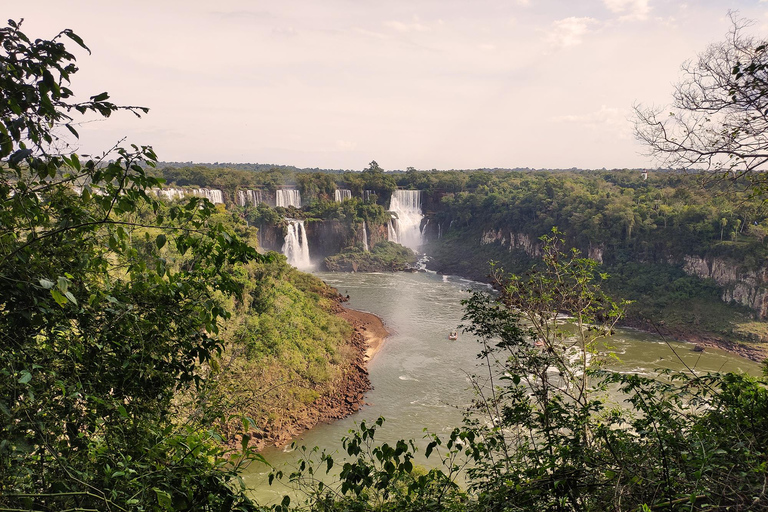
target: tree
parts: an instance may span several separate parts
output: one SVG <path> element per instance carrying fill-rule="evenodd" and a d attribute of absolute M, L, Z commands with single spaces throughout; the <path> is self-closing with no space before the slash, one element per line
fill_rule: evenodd
<path fill-rule="evenodd" d="M 731 14 L 732 27 L 725 41 L 713 44 L 695 59 L 682 65 L 683 77 L 674 89 L 672 106 L 660 108 L 652 108 L 636 105 L 635 136 L 648 147 L 648 153 L 659 161 L 660 165 L 674 168 L 699 169 L 733 177 L 746 176 L 758 183 L 767 183 L 761 171 L 766 170 L 768 161 L 768 56 L 766 40 L 747 36 L 745 32 L 750 23 Z"/>
<path fill-rule="evenodd" d="M 97 94 L 85 102 L 72 102 L 71 77 L 77 70 L 75 59 L 61 40 L 68 39 L 87 49 L 79 36 L 66 29 L 50 40 L 31 40 L 12 19 L 0 32 L 0 419 L 0 508 L 16 510 L 83 510 L 254 509 L 253 505 L 236 484 L 241 462 L 252 457 L 247 453 L 232 459 L 203 424 L 178 424 L 173 416 L 172 401 L 176 393 L 200 383 L 199 367 L 219 350 L 218 322 L 228 316 L 220 297 L 238 294 L 238 285 L 224 269 L 229 265 L 261 258 L 254 250 L 210 220 L 214 206 L 196 197 L 184 206 L 164 207 L 146 192 L 162 182 L 144 172 L 157 159 L 150 146 L 117 147 L 101 158 L 81 161 L 60 135 L 64 129 L 77 138 L 73 116 L 89 112 L 106 117 L 123 109 L 140 115 L 147 108 L 118 106 L 108 101 L 108 93 Z"/>

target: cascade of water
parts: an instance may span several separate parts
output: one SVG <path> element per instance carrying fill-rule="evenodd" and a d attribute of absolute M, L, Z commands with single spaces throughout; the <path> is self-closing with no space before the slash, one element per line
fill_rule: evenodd
<path fill-rule="evenodd" d="M 442 235 L 442 224 L 438 224 L 438 239 L 441 239 Z"/>
<path fill-rule="evenodd" d="M 295 189 L 285 189 L 281 190 L 276 190 L 276 207 L 286 207 L 293 206 L 297 208 L 301 208 L 301 198 L 299 190 Z"/>
<path fill-rule="evenodd" d="M 298 268 L 307 268 L 311 266 L 308 243 L 303 220 L 286 219 L 288 223 L 287 229 L 282 250 L 283 254 L 287 257 L 288 263 Z"/>
<path fill-rule="evenodd" d="M 208 199 L 212 204 L 218 204 L 223 203 L 223 195 L 221 190 L 216 189 L 201 188 L 195 189 L 192 192 L 194 196 L 201 197 Z"/>
<path fill-rule="evenodd" d="M 224 204 L 223 198 L 223 194 L 221 190 L 217 189 L 207 189 L 206 198 L 207 196 L 208 200 L 215 204 Z"/>
<path fill-rule="evenodd" d="M 388 223 L 388 240 L 399 244 L 398 239 L 397 232 L 394 226 L 393 219 L 390 219 Z"/>
<path fill-rule="evenodd" d="M 256 206 L 262 202 L 263 202 L 262 190 L 239 190 L 237 193 L 237 201 L 238 205 L 242 206 L 251 205 Z"/>
<path fill-rule="evenodd" d="M 348 199 L 351 199 L 352 195 L 351 194 L 351 190 L 347 189 L 336 189 L 334 192 L 334 198 L 336 202 L 341 202 Z"/>
<path fill-rule="evenodd" d="M 184 190 L 175 188 L 166 188 L 162 189 L 155 189 L 158 197 L 163 198 L 169 201 L 179 198 L 184 198 L 185 194 Z"/>
<path fill-rule="evenodd" d="M 392 195 L 389 210 L 396 214 L 396 219 L 393 219 L 393 227 L 396 234 L 397 242 L 415 251 L 421 246 L 423 242 L 420 228 L 423 216 L 421 209 L 421 191 L 417 190 L 395 190 Z"/>
<path fill-rule="evenodd" d="M 365 252 L 369 252 L 368 238 L 367 231 L 366 221 L 364 219 L 363 224 L 363 247 Z"/>
<path fill-rule="evenodd" d="M 371 197 L 371 195 L 375 193 L 375 191 L 371 190 L 364 190 L 363 193 L 363 199 L 365 202 L 369 202 Z"/>

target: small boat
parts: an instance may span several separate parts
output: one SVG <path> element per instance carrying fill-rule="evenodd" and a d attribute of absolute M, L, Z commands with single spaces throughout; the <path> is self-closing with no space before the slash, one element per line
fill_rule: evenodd
<path fill-rule="evenodd" d="M 458 339 L 458 333 L 457 331 L 453 331 L 448 335 L 448 339 L 454 341 Z"/>

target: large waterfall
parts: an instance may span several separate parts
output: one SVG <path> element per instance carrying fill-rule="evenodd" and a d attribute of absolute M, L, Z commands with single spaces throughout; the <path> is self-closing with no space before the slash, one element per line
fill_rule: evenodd
<path fill-rule="evenodd" d="M 295 189 L 284 189 L 276 191 L 276 207 L 288 207 L 293 206 L 297 208 L 301 208 L 301 198 L 299 190 Z"/>
<path fill-rule="evenodd" d="M 311 267 L 308 242 L 304 225 L 304 221 L 300 220 L 286 219 L 288 223 L 287 230 L 282 248 L 282 252 L 287 258 L 288 263 L 300 269 L 303 269 Z"/>
<path fill-rule="evenodd" d="M 152 188 L 151 191 L 160 198 L 170 201 L 183 198 L 190 194 L 199 197 L 207 198 L 211 203 L 218 204 L 223 203 L 223 195 L 221 190 L 204 188 L 191 189 L 171 188 Z"/>
<path fill-rule="evenodd" d="M 150 190 L 160 198 L 170 201 L 177 199 L 185 198 L 185 192 L 183 189 L 175 188 L 154 188 Z"/>
<path fill-rule="evenodd" d="M 239 190 L 237 193 L 237 204 L 241 206 L 245 206 L 249 205 L 256 206 L 263 201 L 263 195 L 261 190 Z"/>
<path fill-rule="evenodd" d="M 216 189 L 200 188 L 193 190 L 193 195 L 206 198 L 213 204 L 218 204 L 223 203 L 223 195 L 221 190 Z"/>
<path fill-rule="evenodd" d="M 341 202 L 345 200 L 351 199 L 352 195 L 351 194 L 351 190 L 347 189 L 336 189 L 334 192 L 334 198 L 336 202 Z"/>
<path fill-rule="evenodd" d="M 388 227 L 389 235 L 389 239 L 409 248 L 416 252 L 422 244 L 421 222 L 424 217 L 421 210 L 421 191 L 417 190 L 395 190 L 392 195 L 389 210 L 395 214 Z"/>

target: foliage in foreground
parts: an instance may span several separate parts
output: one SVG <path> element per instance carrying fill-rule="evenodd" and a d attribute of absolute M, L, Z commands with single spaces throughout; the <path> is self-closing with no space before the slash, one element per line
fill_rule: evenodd
<path fill-rule="evenodd" d="M 127 108 L 111 104 L 105 92 L 81 103 L 73 103 L 68 81 L 78 68 L 61 40 L 66 37 L 85 49 L 79 37 L 67 29 L 51 40 L 30 40 L 12 20 L 0 35 L 0 273 L 0 510 L 255 510 L 238 477 L 244 462 L 258 458 L 244 446 L 241 452 L 221 449 L 218 437 L 201 423 L 177 424 L 170 404 L 176 393 L 201 385 L 200 364 L 210 361 L 221 348 L 217 325 L 229 316 L 220 299 L 241 294 L 241 285 L 227 271 L 230 266 L 265 259 L 212 218 L 213 204 L 197 199 L 167 209 L 146 194 L 148 189 L 162 184 L 143 170 L 156 160 L 151 147 L 116 148 L 107 158 L 80 160 L 77 154 L 60 150 L 67 142 L 59 136 L 63 128 L 78 136 L 71 123 L 76 112 L 106 116 Z M 128 107 L 138 114 L 147 109 Z"/>
<path fill-rule="evenodd" d="M 622 310 L 602 293 L 595 282 L 594 261 L 560 253 L 555 239 L 547 240 L 543 267 L 524 278 L 497 273 L 495 296 L 478 292 L 465 302 L 467 330 L 479 338 L 486 375 L 474 379 L 478 398 L 463 427 L 455 429 L 446 439 L 428 435 L 426 455 L 439 455 L 438 470 L 420 471 L 411 464 L 416 448 L 412 442 L 377 445 L 373 440 L 376 426 L 363 425 L 344 440 L 348 456 L 336 484 L 321 482 L 316 476 L 335 464 L 327 453 L 303 462 L 290 480 L 309 488 L 308 510 L 546 510 L 550 511 L 627 510 L 767 510 L 768 399 L 767 380 L 734 374 L 698 375 L 692 371 L 659 373 L 653 377 L 612 372 L 601 367 L 608 354 L 603 348 L 611 327 L 618 319 Z M 465 491 L 459 485 L 459 471 L 464 470 Z"/>

